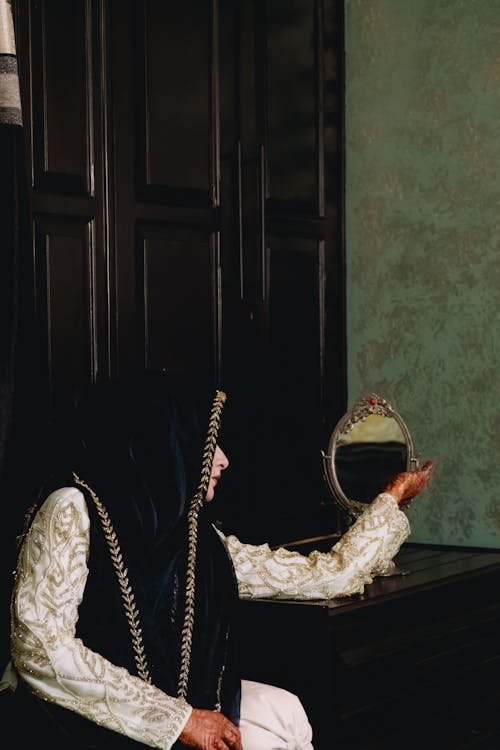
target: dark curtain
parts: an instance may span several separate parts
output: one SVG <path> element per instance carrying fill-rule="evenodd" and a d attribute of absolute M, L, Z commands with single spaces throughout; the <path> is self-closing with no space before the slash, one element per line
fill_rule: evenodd
<path fill-rule="evenodd" d="M 15 471 L 12 461 L 16 451 L 15 432 L 21 431 L 21 425 L 17 422 L 18 400 L 22 398 L 20 387 L 22 373 L 26 371 L 20 340 L 20 326 L 21 314 L 20 291 L 21 267 L 30 254 L 30 231 L 27 177 L 22 116 L 12 8 L 9 0 L 0 0 L 0 504 L 1 519 L 0 532 L 1 595 L 0 630 L 1 639 L 0 662 L 0 678 L 3 667 L 4 652 L 9 621 L 8 600 L 16 551 L 15 542 L 18 509 L 12 495 L 12 490 Z"/>
<path fill-rule="evenodd" d="M 23 188 L 24 162 L 23 134 L 16 55 L 13 40 L 13 28 L 10 3 L 0 0 L 0 13 L 0 148 L 0 233 L 1 261 L 0 280 L 0 467 L 3 473 L 12 420 L 16 349 L 18 329 L 18 317 L 19 255 L 25 227 L 24 206 L 26 192 Z"/>

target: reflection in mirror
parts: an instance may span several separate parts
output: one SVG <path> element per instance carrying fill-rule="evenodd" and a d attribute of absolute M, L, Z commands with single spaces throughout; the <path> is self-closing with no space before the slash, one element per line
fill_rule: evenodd
<path fill-rule="evenodd" d="M 330 489 L 338 505 L 352 518 L 357 517 L 365 508 L 384 488 L 389 480 L 400 472 L 416 468 L 418 463 L 413 453 L 413 446 L 410 434 L 402 418 L 391 406 L 388 401 L 374 394 L 357 402 L 353 409 L 345 414 L 335 427 L 330 440 L 327 454 L 323 454 L 325 474 Z"/>
<path fill-rule="evenodd" d="M 401 428 L 395 418 L 376 414 L 370 414 L 361 421 L 356 423 L 349 432 L 340 434 L 336 445 L 335 460 L 335 469 L 340 486 L 347 497 L 362 503 L 369 503 L 386 485 L 389 479 L 396 474 L 405 470 L 407 465 L 407 445 Z"/>

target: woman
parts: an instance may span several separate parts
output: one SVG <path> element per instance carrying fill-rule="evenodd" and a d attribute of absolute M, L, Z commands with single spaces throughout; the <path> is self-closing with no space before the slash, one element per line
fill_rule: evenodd
<path fill-rule="evenodd" d="M 374 573 L 386 567 L 409 532 L 408 522 L 397 506 L 423 489 L 429 477 L 430 463 L 421 471 L 401 474 L 390 488 L 394 495 L 382 494 L 329 553 L 312 553 L 308 558 L 283 550 L 271 551 L 267 545 L 246 545 L 213 529 L 204 507 L 229 462 L 217 442 L 225 394 L 217 392 L 208 410 L 188 390 L 164 375 L 148 374 L 134 382 L 121 381 L 94 386 L 77 407 L 57 449 L 58 464 L 43 488 L 41 504 L 29 526 L 20 550 L 12 602 L 11 667 L 5 675 L 10 684 L 19 680 L 24 716 L 35 728 L 38 742 L 44 737 L 54 747 L 118 748 L 136 744 L 161 748 L 181 747 L 262 750 L 269 748 L 311 750 L 312 731 L 298 698 L 281 689 L 242 681 L 238 669 L 237 596 L 265 596 L 307 598 L 338 596 L 360 592 Z"/>

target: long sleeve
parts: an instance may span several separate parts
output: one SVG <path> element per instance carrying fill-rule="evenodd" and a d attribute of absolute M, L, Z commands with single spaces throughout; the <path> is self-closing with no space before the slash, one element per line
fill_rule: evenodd
<path fill-rule="evenodd" d="M 75 488 L 62 488 L 49 496 L 37 514 L 22 547 L 18 564 L 16 585 L 12 608 L 12 661 L 19 675 L 36 695 L 81 714 L 89 720 L 153 747 L 169 750 L 180 734 L 191 713 L 191 705 L 172 697 L 87 648 L 75 635 L 79 604 L 82 600 L 88 573 L 87 563 L 89 547 L 89 517 L 83 494 Z"/>
<path fill-rule="evenodd" d="M 372 576 L 385 568 L 395 555 L 410 532 L 408 520 L 389 493 L 381 493 L 328 553 L 313 551 L 307 556 L 281 548 L 273 550 L 266 544 L 256 546 L 241 543 L 235 536 L 221 536 L 233 561 L 238 583 L 240 598 L 289 598 L 301 600 L 339 597 L 363 592 L 364 586 L 372 581 Z"/>

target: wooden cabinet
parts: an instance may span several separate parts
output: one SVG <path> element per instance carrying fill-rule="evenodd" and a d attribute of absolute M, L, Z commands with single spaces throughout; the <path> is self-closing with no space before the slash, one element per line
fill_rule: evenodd
<path fill-rule="evenodd" d="M 88 381 L 145 369 L 161 369 L 198 376 L 230 394 L 224 422 L 224 445 L 231 458 L 231 469 L 221 486 L 217 514 L 249 540 L 283 540 L 332 531 L 336 521 L 322 478 L 320 450 L 345 406 L 344 270 L 342 231 L 342 5 L 338 0 L 239 0 L 188 0 L 182 3 L 122 0 L 18 0 L 16 18 L 33 221 L 33 259 L 28 261 L 25 277 L 27 293 L 24 335 L 30 340 L 32 401 L 46 412 L 67 393 Z"/>
<path fill-rule="evenodd" d="M 494 750 L 500 746 L 500 604 L 497 591 L 500 583 L 500 555 L 498 551 L 405 544 L 395 560 L 408 575 L 377 579 L 365 588 L 365 594 L 344 599 L 306 602 L 261 600 L 241 601 L 242 659 L 244 677 L 284 687 L 299 695 L 308 713 L 314 731 L 313 742 L 315 750 L 330 750 L 337 747 L 352 750 L 395 750 L 402 747 L 418 750 L 425 747 L 447 750 Z"/>

